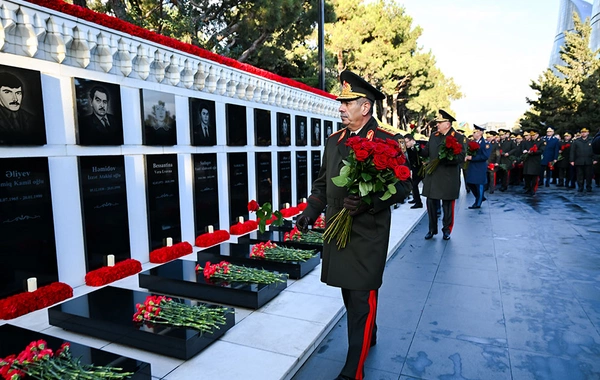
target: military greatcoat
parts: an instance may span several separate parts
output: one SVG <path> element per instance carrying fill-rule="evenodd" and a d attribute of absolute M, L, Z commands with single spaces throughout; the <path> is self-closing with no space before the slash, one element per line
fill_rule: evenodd
<path fill-rule="evenodd" d="M 350 239 L 345 248 L 337 249 L 335 238 L 329 243 L 324 242 L 322 257 L 322 266 L 321 281 L 333 286 L 353 290 L 374 290 L 380 288 L 387 255 L 391 220 L 390 206 L 404 199 L 411 192 L 411 181 L 407 180 L 396 184 L 397 193 L 386 201 L 382 201 L 376 196 L 372 197 L 373 202 L 371 210 L 353 217 Z M 350 149 L 345 144 L 350 134 L 349 129 L 345 128 L 332 134 L 327 140 L 324 151 L 322 163 L 318 176 L 314 182 L 311 194 L 307 200 L 308 206 L 302 213 L 308 216 L 314 221 L 326 206 L 326 224 L 337 213 L 343 209 L 343 199 L 349 195 L 346 188 L 334 185 L 331 179 L 339 175 L 343 164 L 342 160 L 348 156 Z M 371 135 L 376 138 L 397 140 L 401 137 L 378 127 L 376 120 L 372 117 L 357 135 L 364 138 Z"/>
<path fill-rule="evenodd" d="M 457 133 L 452 127 L 445 136 L 439 132 L 434 133 L 430 137 L 426 153 L 431 161 L 438 158 L 440 149 L 445 143 L 446 136 L 450 135 L 454 136 L 463 146 L 462 151 L 452 161 L 442 160 L 432 174 L 426 174 L 423 180 L 423 195 L 431 199 L 446 200 L 454 200 L 459 197 L 461 177 L 460 172 L 461 165 L 465 162 L 466 150 L 466 139 L 462 134 Z"/>
<path fill-rule="evenodd" d="M 524 150 L 530 150 L 534 145 L 537 146 L 537 151 L 529 153 L 525 156 L 523 163 L 523 175 L 533 175 L 537 176 L 541 174 L 541 160 L 546 146 L 546 142 L 538 138 L 537 140 L 525 141 L 523 147 Z"/>

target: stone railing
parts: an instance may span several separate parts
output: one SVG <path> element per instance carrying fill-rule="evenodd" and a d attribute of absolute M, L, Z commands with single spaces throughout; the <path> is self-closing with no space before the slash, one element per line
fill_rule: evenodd
<path fill-rule="evenodd" d="M 276 106 L 331 117 L 338 116 L 339 103 L 329 98 L 244 71 L 127 34 L 53 10 L 18 0 L 0 0 L 0 52 L 34 58 L 85 69 L 205 92 L 248 101 Z"/>

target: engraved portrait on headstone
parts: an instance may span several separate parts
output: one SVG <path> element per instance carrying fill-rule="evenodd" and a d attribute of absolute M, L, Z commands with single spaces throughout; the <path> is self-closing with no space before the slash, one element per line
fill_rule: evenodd
<path fill-rule="evenodd" d="M 307 118 L 302 116 L 296 116 L 295 120 L 296 124 L 296 146 L 306 146 L 307 144 L 308 133 L 307 126 Z"/>
<path fill-rule="evenodd" d="M 277 143 L 278 146 L 289 146 L 291 143 L 291 134 L 290 115 L 282 113 L 277 113 L 278 142 Z"/>
<path fill-rule="evenodd" d="M 322 120 L 318 119 L 311 118 L 311 145 L 313 146 L 317 146 L 321 145 L 321 138 L 322 134 L 321 125 L 321 121 Z"/>
<path fill-rule="evenodd" d="M 141 95 L 143 118 L 143 139 L 144 145 L 159 146 L 171 146 L 177 144 L 176 129 L 175 102 L 175 98 L 173 94 L 164 93 L 145 89 L 142 89 Z"/>
<path fill-rule="evenodd" d="M 43 105 L 40 72 L 13 67 L 0 65 L 0 145 L 43 145 L 47 143 Z"/>
<path fill-rule="evenodd" d="M 191 137 L 192 145 L 195 146 L 213 146 L 217 144 L 216 131 L 216 125 L 215 102 L 201 99 L 191 98 L 189 102 L 190 108 Z"/>
<path fill-rule="evenodd" d="M 106 83 L 86 79 L 74 78 L 76 106 L 77 110 L 77 143 L 80 145 L 123 145 L 123 126 L 122 122 L 120 89 L 118 85 Z"/>

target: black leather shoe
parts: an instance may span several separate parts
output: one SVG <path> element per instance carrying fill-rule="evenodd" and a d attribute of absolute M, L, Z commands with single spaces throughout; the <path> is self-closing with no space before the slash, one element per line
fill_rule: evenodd
<path fill-rule="evenodd" d="M 421 204 L 415 204 L 409 208 L 414 209 L 424 208 L 423 207 L 423 205 Z"/>
<path fill-rule="evenodd" d="M 469 206 L 468 209 L 480 209 L 481 207 L 482 206 L 471 205 L 473 206 Z"/>
<path fill-rule="evenodd" d="M 431 237 L 432 239 L 434 235 L 438 233 L 436 233 L 428 232 L 425 236 L 424 238 L 427 240 L 431 239 Z"/>
<path fill-rule="evenodd" d="M 445 232 L 443 234 L 443 240 L 450 240 L 450 234 Z"/>
<path fill-rule="evenodd" d="M 412 204 L 416 203 L 416 200 L 414 199 L 411 200 L 406 203 Z"/>

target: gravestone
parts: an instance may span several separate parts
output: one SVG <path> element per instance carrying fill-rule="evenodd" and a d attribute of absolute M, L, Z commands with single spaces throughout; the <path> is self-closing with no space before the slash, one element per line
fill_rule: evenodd
<path fill-rule="evenodd" d="M 312 151 L 311 154 L 311 171 L 312 179 L 313 183 L 314 181 L 318 176 L 321 165 L 321 152 L 319 151 Z"/>
<path fill-rule="evenodd" d="M 325 120 L 324 123 L 325 129 L 324 134 L 325 132 L 325 138 L 328 138 L 333 132 L 333 122 L 329 120 Z"/>
<path fill-rule="evenodd" d="M 261 109 L 254 109 L 255 137 L 255 146 L 267 146 L 271 145 L 271 115 L 270 111 L 265 110 Z"/>
<path fill-rule="evenodd" d="M 146 89 L 140 91 L 141 96 L 143 139 L 144 145 L 157 146 L 172 146 L 177 144 L 175 105 L 175 95 Z"/>
<path fill-rule="evenodd" d="M 271 152 L 255 152 L 256 172 L 256 191 L 257 197 L 256 201 L 261 205 L 267 202 L 272 203 L 272 163 Z"/>
<path fill-rule="evenodd" d="M 247 145 L 247 131 L 246 108 L 243 106 L 231 104 L 226 104 L 226 120 L 227 142 L 227 146 L 243 146 Z"/>
<path fill-rule="evenodd" d="M 291 175 L 291 152 L 278 152 L 278 166 L 279 198 L 279 207 L 275 206 L 274 205 L 274 209 L 280 209 L 284 203 L 288 203 L 292 204 L 291 195 L 292 180 Z"/>
<path fill-rule="evenodd" d="M 169 237 L 173 239 L 173 244 L 181 242 L 181 229 L 179 195 L 177 156 L 176 154 L 170 154 L 166 155 L 146 155 L 147 204 L 148 212 L 149 235 L 150 251 L 165 246 L 165 239 Z"/>
<path fill-rule="evenodd" d="M 37 158 L 0 158 L 0 299 L 13 294 L 19 293 L 25 290 L 24 283 L 28 277 L 37 277 L 38 287 L 58 280 L 58 275 L 51 195 L 48 164 L 48 158 L 35 157 Z"/>
<path fill-rule="evenodd" d="M 247 157 L 246 153 L 228 153 L 228 173 L 230 216 L 230 224 L 232 225 L 236 223 L 239 216 L 243 216 L 246 221 L 249 215 L 247 206 L 248 204 L 248 172 Z"/>
<path fill-rule="evenodd" d="M 321 121 L 320 119 L 311 118 L 311 146 L 317 146 L 321 145 L 322 138 L 321 140 L 321 138 L 323 134 L 322 128 Z"/>
<path fill-rule="evenodd" d="M 86 271 L 91 271 L 106 265 L 105 261 L 106 255 L 113 254 L 116 262 L 130 258 L 130 244 L 126 187 L 124 160 L 124 156 L 81 156 L 79 160 L 79 169 L 82 205 L 86 259 Z"/>
<path fill-rule="evenodd" d="M 205 154 L 193 154 L 194 170 L 194 201 L 195 223 L 195 237 L 205 232 L 205 227 L 209 225 L 213 226 L 215 230 L 219 229 L 219 214 L 218 203 L 219 205 L 217 162 L 217 157 L 216 153 L 209 153 Z"/>
<path fill-rule="evenodd" d="M 307 164 L 307 151 L 297 151 L 296 154 L 296 179 L 297 193 L 298 203 L 301 198 L 307 198 L 308 173 Z"/>
<path fill-rule="evenodd" d="M 307 122 L 307 118 L 303 116 L 296 116 L 295 120 L 296 138 L 296 146 L 306 146 L 308 140 L 309 134 Z"/>
<path fill-rule="evenodd" d="M 290 115 L 286 113 L 277 113 L 277 146 L 291 146 L 291 128 Z"/>

